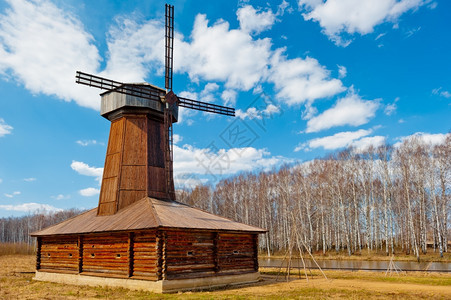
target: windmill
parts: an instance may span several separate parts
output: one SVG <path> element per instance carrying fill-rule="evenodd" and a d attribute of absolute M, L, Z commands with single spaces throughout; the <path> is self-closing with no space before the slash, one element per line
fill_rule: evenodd
<path fill-rule="evenodd" d="M 178 107 L 188 108 L 201 111 L 229 116 L 235 116 L 235 109 L 228 107 L 209 103 L 177 96 L 172 90 L 173 84 L 173 60 L 174 38 L 174 6 L 166 4 L 165 7 L 165 90 L 149 84 L 145 84 L 125 83 L 82 72 L 76 71 L 76 83 L 98 88 L 107 91 L 101 94 L 102 98 L 102 103 L 101 114 L 111 121 L 117 118 L 117 114 L 111 113 L 120 109 L 135 107 L 151 109 L 153 117 L 158 119 L 163 126 L 164 130 L 164 145 L 165 195 L 161 195 L 161 187 L 159 194 L 150 194 L 150 196 L 175 200 L 173 173 L 173 132 L 172 123 L 177 122 L 178 112 Z M 125 95 L 133 98 L 133 101 L 109 99 L 111 93 Z M 142 101 L 148 101 L 148 105 L 136 102 Z M 160 153 L 152 153 L 148 155 L 160 155 Z M 155 177 L 161 178 L 161 175 L 157 175 Z M 130 205 L 130 200 L 125 201 Z M 113 211 L 118 211 L 116 207 Z"/>
<path fill-rule="evenodd" d="M 264 229 L 236 222 L 175 201 L 175 195 L 172 171 L 172 123 L 177 122 L 179 106 L 234 117 L 234 109 L 177 96 L 172 90 L 172 62 L 174 29 L 173 6 L 166 5 L 166 19 L 165 90 L 147 83 L 124 83 L 81 72 L 76 73 L 76 82 L 107 91 L 101 94 L 101 115 L 111 122 L 110 131 L 98 207 L 62 222 L 33 233 L 36 238 L 36 274 L 34 279 L 68 284 L 114 286 L 158 292 L 169 292 L 255 282 L 259 281 L 258 262 L 258 234 L 265 233 Z"/>

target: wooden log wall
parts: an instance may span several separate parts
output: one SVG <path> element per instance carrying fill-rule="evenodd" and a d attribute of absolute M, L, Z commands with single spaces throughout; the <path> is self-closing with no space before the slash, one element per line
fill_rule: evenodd
<path fill-rule="evenodd" d="M 43 237 L 41 238 L 39 255 L 38 259 L 40 262 L 40 270 L 59 270 L 73 272 L 78 272 L 78 237 Z"/>
<path fill-rule="evenodd" d="M 256 256 L 254 244 L 256 241 L 253 234 L 219 233 L 218 246 L 218 258 L 219 264 L 218 268 L 221 273 L 240 273 L 255 272 L 255 258 Z"/>
<path fill-rule="evenodd" d="M 102 273 L 128 276 L 128 234 L 122 234 L 120 235 L 88 235 L 83 237 L 83 272 Z"/>
<path fill-rule="evenodd" d="M 151 231 L 139 232 L 134 234 L 133 245 L 133 270 L 132 275 L 133 277 L 151 280 L 157 280 L 158 273 L 157 242 L 156 231 Z"/>
<path fill-rule="evenodd" d="M 186 278 L 205 277 L 215 275 L 215 262 L 213 254 L 213 244 L 214 232 L 190 231 L 167 231 L 165 241 L 166 249 L 165 253 L 166 275 L 166 279 L 177 279 Z"/>
<path fill-rule="evenodd" d="M 257 248 L 257 234 L 221 233 L 209 231 L 159 230 L 148 230 L 135 232 L 110 234 L 96 234 L 76 236 L 41 237 L 38 239 L 37 265 L 38 270 L 54 272 L 79 273 L 108 277 L 118 277 L 151 280 L 195 278 L 223 275 L 240 274 L 258 271 Z"/>

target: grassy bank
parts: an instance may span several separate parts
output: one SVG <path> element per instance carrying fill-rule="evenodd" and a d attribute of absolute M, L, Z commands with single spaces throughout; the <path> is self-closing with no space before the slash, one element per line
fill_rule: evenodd
<path fill-rule="evenodd" d="M 2 255 L 0 259 L 0 299 L 159 299 L 316 299 L 438 299 L 451 299 L 451 274 L 423 273 L 412 273 L 385 277 L 383 272 L 360 272 L 326 271 L 326 280 L 319 271 L 308 272 L 308 282 L 303 274 L 299 280 L 297 271 L 293 271 L 290 279 L 286 280 L 283 274 L 278 276 L 276 269 L 261 269 L 263 280 L 256 284 L 252 285 L 209 291 L 180 293 L 176 294 L 162 295 L 139 291 L 134 291 L 118 288 L 109 288 L 76 286 L 33 281 L 35 262 L 33 255 Z"/>
<path fill-rule="evenodd" d="M 320 260 L 344 260 L 367 261 L 387 261 L 391 260 L 392 256 L 387 256 L 385 252 L 371 251 L 364 250 L 360 253 L 355 253 L 350 256 L 343 252 L 329 251 L 324 254 L 321 252 L 317 252 L 313 253 L 314 258 Z M 445 253 L 441 258 L 438 252 L 433 253 L 433 249 L 428 249 L 428 253 L 420 255 L 420 261 L 425 262 L 451 262 L 451 252 Z M 394 261 L 417 261 L 416 256 L 412 255 L 408 255 L 401 251 L 397 251 L 394 255 Z M 282 259 L 285 257 L 285 253 L 276 253 L 269 258 L 278 258 Z M 260 253 L 259 258 L 268 258 L 267 253 Z M 304 258 L 310 258 L 310 255 L 307 253 L 303 253 Z M 293 258 L 298 256 L 298 252 L 293 252 Z"/>

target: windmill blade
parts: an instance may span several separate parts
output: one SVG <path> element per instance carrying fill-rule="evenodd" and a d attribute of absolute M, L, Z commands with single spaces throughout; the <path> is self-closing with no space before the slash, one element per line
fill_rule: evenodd
<path fill-rule="evenodd" d="M 166 8 L 165 13 L 165 86 L 166 90 L 172 91 L 173 66 L 173 59 L 174 37 L 174 6 L 166 4 L 165 7 Z"/>
<path fill-rule="evenodd" d="M 78 71 L 76 73 L 76 83 L 98 88 L 104 90 L 114 91 L 119 93 L 126 94 L 132 96 L 144 98 L 159 101 L 160 97 L 159 93 L 150 87 L 151 86 L 141 85 L 127 84 L 109 79 L 94 75 Z"/>
<path fill-rule="evenodd" d="M 189 99 L 188 98 L 178 97 L 178 104 L 180 107 L 184 107 L 198 110 L 208 112 L 220 114 L 230 116 L 235 116 L 235 109 L 233 108 L 218 105 L 200 101 Z"/>

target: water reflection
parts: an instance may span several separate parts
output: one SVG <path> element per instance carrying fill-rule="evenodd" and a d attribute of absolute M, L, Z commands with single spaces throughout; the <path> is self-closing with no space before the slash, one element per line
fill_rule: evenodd
<path fill-rule="evenodd" d="M 390 261 L 355 261 L 333 260 L 316 260 L 319 266 L 324 269 L 353 270 L 385 271 L 388 269 Z M 397 268 L 406 271 L 420 271 L 443 272 L 451 272 L 451 263 L 435 262 L 424 262 L 400 261 L 394 261 Z M 275 258 L 266 258 L 264 259 L 259 259 L 259 265 L 262 267 L 287 267 L 287 260 Z M 316 264 L 310 259 L 303 259 L 307 268 L 317 268 Z M 292 259 L 292 267 L 303 267 L 302 260 L 295 258 L 297 259 Z"/>

